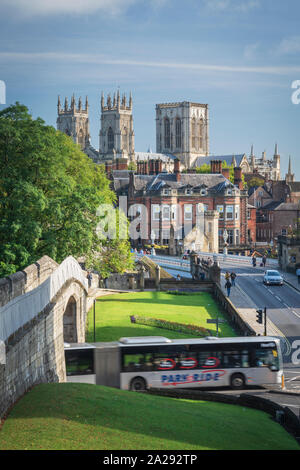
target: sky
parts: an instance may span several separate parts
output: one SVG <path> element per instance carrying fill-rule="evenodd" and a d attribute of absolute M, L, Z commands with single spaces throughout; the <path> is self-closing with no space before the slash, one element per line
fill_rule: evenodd
<path fill-rule="evenodd" d="M 264 151 L 272 159 L 276 141 L 281 158 L 281 177 L 286 176 L 289 154 L 296 179 L 300 180 L 300 149 L 299 145 L 300 125 L 300 1 L 294 0 L 174 0 L 0 0 L 0 103 L 6 90 L 6 104 L 0 104 L 0 109 L 17 101 L 24 103 L 35 118 L 39 116 L 48 124 L 56 127 L 57 97 L 70 98 L 74 92 L 76 98 L 88 96 L 90 108 L 90 129 L 92 146 L 99 149 L 100 109 L 101 93 L 132 93 L 135 137 L 135 150 L 140 151 L 155 150 L 155 104 L 165 102 L 190 101 L 208 104 L 210 112 L 210 154 L 217 155 L 250 153 L 252 143 L 257 157 Z"/>

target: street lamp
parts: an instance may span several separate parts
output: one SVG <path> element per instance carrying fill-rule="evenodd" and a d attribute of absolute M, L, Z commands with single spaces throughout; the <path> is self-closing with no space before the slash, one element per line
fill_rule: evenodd
<path fill-rule="evenodd" d="M 228 233 L 226 229 L 226 227 L 223 232 L 224 247 L 223 250 L 224 258 L 225 258 L 228 252 L 227 247 Z"/>

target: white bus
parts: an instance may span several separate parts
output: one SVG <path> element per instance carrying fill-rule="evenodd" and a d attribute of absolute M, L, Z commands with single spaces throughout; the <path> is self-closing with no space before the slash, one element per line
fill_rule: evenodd
<path fill-rule="evenodd" d="M 90 346 L 94 348 L 93 365 L 94 378 L 93 383 L 112 386 L 127 390 L 141 391 L 150 388 L 173 388 L 228 387 L 235 389 L 241 389 L 249 385 L 278 385 L 282 383 L 283 374 L 282 357 L 279 339 L 272 337 L 242 337 L 224 338 L 208 337 L 204 339 L 170 339 L 163 337 L 127 337 L 111 343 L 96 343 Z M 73 360 L 73 369 L 72 374 L 76 376 L 76 368 Z M 88 365 L 87 369 L 90 374 L 92 369 Z"/>

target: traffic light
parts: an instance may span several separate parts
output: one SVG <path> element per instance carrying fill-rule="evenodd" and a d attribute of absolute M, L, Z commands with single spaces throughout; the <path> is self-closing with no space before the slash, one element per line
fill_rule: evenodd
<path fill-rule="evenodd" d="M 256 316 L 257 320 L 256 321 L 260 324 L 264 323 L 263 322 L 263 310 L 261 309 L 257 310 L 256 309 L 257 314 Z"/>

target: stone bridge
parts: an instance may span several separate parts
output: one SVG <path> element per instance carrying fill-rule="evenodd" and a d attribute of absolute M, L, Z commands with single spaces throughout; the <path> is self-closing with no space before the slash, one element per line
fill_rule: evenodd
<path fill-rule="evenodd" d="M 4 416 L 13 403 L 35 384 L 56 381 L 62 382 L 66 380 L 66 375 L 64 355 L 64 342 L 85 342 L 85 329 L 88 306 L 88 285 L 87 274 L 73 257 L 68 257 L 59 265 L 49 257 L 45 256 L 22 271 L 0 280 L 0 340 L 5 343 L 6 355 L 6 365 L 0 365 L 0 418 Z M 99 280 L 97 275 L 93 275 L 92 287 L 99 287 Z"/>

